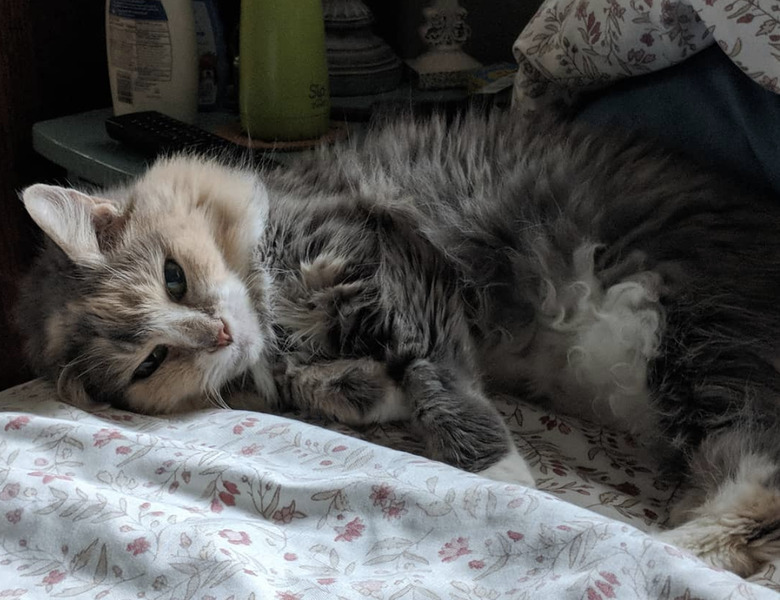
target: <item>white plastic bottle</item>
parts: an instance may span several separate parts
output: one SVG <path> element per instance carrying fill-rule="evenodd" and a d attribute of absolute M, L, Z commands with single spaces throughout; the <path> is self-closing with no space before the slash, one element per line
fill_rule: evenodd
<path fill-rule="evenodd" d="M 198 99 L 198 71 L 195 27 L 191 0 L 106 0 L 106 31 L 109 74 L 114 111 L 116 115 L 147 110 L 155 110 L 189 123 L 196 119 Z"/>

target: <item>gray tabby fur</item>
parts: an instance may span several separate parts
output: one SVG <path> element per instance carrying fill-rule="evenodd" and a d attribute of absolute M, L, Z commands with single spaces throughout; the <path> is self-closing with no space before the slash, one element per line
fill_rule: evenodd
<path fill-rule="evenodd" d="M 666 450 L 672 467 L 691 470 L 690 485 L 675 514 L 679 526 L 663 534 L 670 542 L 689 548 L 711 563 L 747 575 L 780 553 L 780 443 L 778 436 L 780 377 L 774 364 L 780 345 L 780 209 L 778 205 L 648 144 L 551 121 L 529 124 L 509 114 L 400 120 L 372 131 L 363 144 L 323 150 L 283 171 L 259 173 L 195 157 L 167 158 L 126 188 L 83 194 L 49 186 L 33 186 L 22 195 L 29 212 L 51 238 L 25 285 L 19 316 L 32 366 L 57 383 L 62 397 L 73 402 L 103 401 L 142 412 L 173 412 L 214 403 L 273 410 L 288 406 L 354 424 L 408 418 L 426 440 L 432 457 L 498 479 L 533 484 L 485 390 L 499 390 L 550 403 L 555 410 L 630 428 Z M 187 274 L 188 294 L 178 303 L 166 294 L 161 267 L 167 257 L 179 261 Z M 159 344 L 169 348 L 169 358 L 148 378 L 133 381 L 134 370 Z M 230 345 L 219 344 L 227 330 L 232 334 Z M 245 394 L 252 381 L 260 395 Z"/>

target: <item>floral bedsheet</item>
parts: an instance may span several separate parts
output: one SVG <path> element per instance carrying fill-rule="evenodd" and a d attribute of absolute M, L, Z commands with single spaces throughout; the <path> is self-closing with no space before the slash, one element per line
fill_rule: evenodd
<path fill-rule="evenodd" d="M 602 86 L 618 79 L 650 72 L 675 64 L 717 42 L 732 61 L 759 84 L 776 93 L 780 93 L 780 6 L 775 0 L 544 0 L 537 12 L 518 37 L 513 48 L 519 67 L 513 90 L 513 104 L 522 110 L 529 111 L 554 100 L 569 100 L 578 90 Z"/>
<path fill-rule="evenodd" d="M 359 431 L 339 430 L 284 417 L 249 412 L 214 410 L 170 418 L 153 418 L 112 410 L 87 413 L 56 401 L 51 387 L 37 381 L 0 393 L 0 598 L 280 599 L 468 599 L 579 598 L 590 600 L 619 598 L 708 599 L 776 597 L 771 589 L 714 569 L 647 534 L 663 523 L 675 484 L 655 478 L 649 460 L 629 437 L 560 418 L 507 399 L 498 402 L 539 480 L 539 491 L 498 483 L 390 447 L 419 451 L 417 440 L 401 427 L 373 427 Z M 770 586 L 775 567 L 771 566 L 758 578 Z"/>

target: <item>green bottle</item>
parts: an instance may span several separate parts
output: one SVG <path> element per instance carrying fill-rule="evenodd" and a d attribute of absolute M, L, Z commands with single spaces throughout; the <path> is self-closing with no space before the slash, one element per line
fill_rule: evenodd
<path fill-rule="evenodd" d="M 328 132 L 330 103 L 322 7 L 321 0 L 242 0 L 240 24 L 239 99 L 242 125 L 250 137 L 255 139 L 289 141 L 316 138 Z"/>

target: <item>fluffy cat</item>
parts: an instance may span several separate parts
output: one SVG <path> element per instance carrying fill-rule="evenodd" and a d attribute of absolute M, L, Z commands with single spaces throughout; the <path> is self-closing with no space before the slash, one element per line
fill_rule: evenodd
<path fill-rule="evenodd" d="M 747 576 L 766 560 L 780 557 L 780 376 L 773 363 L 780 354 L 780 206 L 652 146 L 564 124 L 526 122 L 508 113 L 486 117 L 471 114 L 455 118 L 403 119 L 371 132 L 364 141 L 301 158 L 289 169 L 260 173 L 201 158 L 181 156 L 162 160 L 129 186 L 95 193 L 36 184 L 23 192 L 26 209 L 49 238 L 23 289 L 20 323 L 29 341 L 26 350 L 34 369 L 56 382 L 62 398 L 83 405 L 96 400 L 139 412 L 175 412 L 216 403 L 270 410 L 290 406 L 354 424 L 407 418 L 421 432 L 432 456 L 469 471 L 532 486 L 533 480 L 484 390 L 497 389 L 548 401 L 555 410 L 626 427 L 661 445 L 690 472 L 688 489 L 676 512 L 677 527 L 661 535 L 716 565 Z M 245 394 L 250 383 L 260 394 Z"/>

